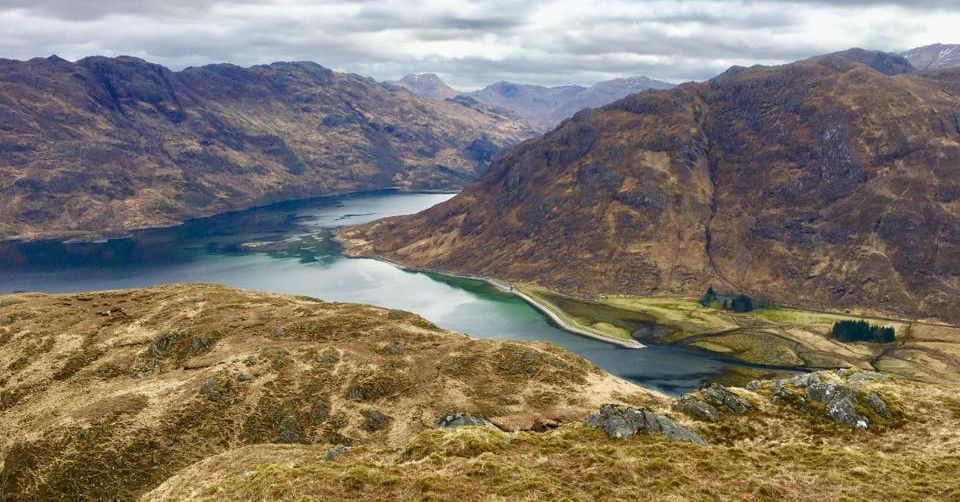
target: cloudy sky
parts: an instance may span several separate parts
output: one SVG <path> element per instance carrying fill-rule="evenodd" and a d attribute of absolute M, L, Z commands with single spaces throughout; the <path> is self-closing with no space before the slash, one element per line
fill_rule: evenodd
<path fill-rule="evenodd" d="M 645 75 L 673 82 L 707 79 L 732 65 L 779 63 L 856 46 L 896 51 L 937 42 L 960 43 L 960 0 L 801 0 L 786 2 L 770 0 L 582 0 L 359 0 L 339 2 L 324 0 L 0 0 L 0 57 L 20 59 L 56 54 L 72 60 L 88 55 L 133 55 L 177 69 L 214 62 L 229 62 L 245 65 L 283 60 L 312 60 L 328 67 L 387 80 L 411 72 L 434 72 L 462 90 L 499 80 L 546 84 L 589 83 L 619 76 Z"/>

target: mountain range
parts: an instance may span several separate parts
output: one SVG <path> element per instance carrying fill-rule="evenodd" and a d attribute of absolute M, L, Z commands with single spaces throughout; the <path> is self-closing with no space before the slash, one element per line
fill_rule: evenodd
<path fill-rule="evenodd" d="M 933 70 L 946 68 L 960 66 L 960 44 L 935 44 L 927 46 L 921 47 L 902 52 L 902 55 L 916 68 L 922 70 Z"/>
<path fill-rule="evenodd" d="M 343 231 L 342 237 L 354 254 L 382 256 L 417 267 L 488 276 L 537 285 L 576 295 L 605 293 L 650 296 L 696 296 L 709 287 L 767 297 L 778 303 L 812 308 L 855 309 L 960 322 L 960 128 L 960 67 L 919 73 L 898 55 L 856 49 L 780 66 L 735 67 L 708 82 L 683 84 L 676 89 L 638 93 L 599 109 L 579 113 L 552 132 L 506 151 L 478 181 L 449 201 L 416 215 L 388 219 Z"/>
<path fill-rule="evenodd" d="M 74 63 L 55 57 L 25 61 L 0 60 L 0 238 L 80 237 L 95 238 L 116 235 L 135 228 L 172 225 L 187 219 L 279 201 L 351 191 L 395 187 L 406 189 L 458 189 L 477 177 L 501 148 L 531 136 L 535 131 L 511 116 L 501 115 L 469 101 L 433 101 L 386 87 L 369 78 L 336 72 L 308 62 L 278 63 L 247 68 L 224 64 L 175 71 L 131 57 L 90 57 Z"/>
<path fill-rule="evenodd" d="M 495 109 L 510 110 L 540 132 L 545 132 L 555 127 L 563 120 L 572 116 L 581 109 L 598 107 L 643 90 L 672 88 L 672 84 L 644 77 L 621 78 L 600 82 L 590 86 L 573 85 L 550 87 L 500 81 L 473 92 L 459 93 L 433 74 L 411 74 L 389 84 L 405 88 L 420 96 L 436 100 L 451 99 L 459 94 L 476 100 Z"/>

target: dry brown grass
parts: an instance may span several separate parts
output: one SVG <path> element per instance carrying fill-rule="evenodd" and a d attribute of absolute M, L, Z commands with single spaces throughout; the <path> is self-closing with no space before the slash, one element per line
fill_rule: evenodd
<path fill-rule="evenodd" d="M 72 295 L 17 295 L 5 298 L 0 315 L 13 321 L 0 326 L 0 459 L 0 492 L 8 499 L 49 499 L 71 493 L 80 498 L 134 498 L 183 467 L 214 454 L 249 444 L 274 443 L 403 445 L 447 411 L 481 413 L 507 429 L 529 428 L 539 420 L 562 422 L 578 419 L 604 401 L 659 399 L 623 381 L 601 372 L 584 359 L 548 345 L 477 340 L 438 329 L 416 315 L 359 305 L 326 303 L 310 298 L 256 293 L 215 286 L 178 285 L 138 290 Z"/>

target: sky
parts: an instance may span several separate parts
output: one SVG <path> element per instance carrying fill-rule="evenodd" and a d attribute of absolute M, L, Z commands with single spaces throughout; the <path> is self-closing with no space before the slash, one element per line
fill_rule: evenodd
<path fill-rule="evenodd" d="M 0 0 L 0 58 L 25 59 L 56 54 L 72 61 L 90 55 L 132 55 L 176 69 L 211 63 L 229 62 L 245 66 L 276 61 L 309 60 L 339 71 L 350 71 L 382 80 L 399 78 L 407 73 L 435 73 L 458 89 L 469 90 L 500 80 L 548 85 L 586 84 L 617 77 L 643 75 L 675 83 L 710 78 L 733 65 L 776 64 L 853 47 L 898 51 L 938 42 L 960 43 L 960 0 L 800 0 L 787 2 L 770 0 L 582 0 L 357 0 L 351 1 L 255 0 Z"/>

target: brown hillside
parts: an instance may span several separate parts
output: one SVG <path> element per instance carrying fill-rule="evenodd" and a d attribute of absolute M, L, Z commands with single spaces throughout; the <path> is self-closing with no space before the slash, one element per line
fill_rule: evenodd
<path fill-rule="evenodd" d="M 324 452 L 333 445 L 404 444 L 422 430 L 433 428 L 439 416 L 456 410 L 485 416 L 505 429 L 526 429 L 538 422 L 578 421 L 603 402 L 651 402 L 660 398 L 599 370 L 581 358 L 550 345 L 477 340 L 438 329 L 414 314 L 359 305 L 328 303 L 309 298 L 249 292 L 217 286 L 175 285 L 147 289 L 73 295 L 0 295 L 0 500 L 129 500 L 150 489 L 184 466 L 232 448 L 265 443 L 314 444 Z"/>
<path fill-rule="evenodd" d="M 817 308 L 853 308 L 960 322 L 960 70 L 904 75 L 910 65 L 897 56 L 855 50 L 777 67 L 734 68 L 709 82 L 634 95 L 597 111 L 581 113 L 546 136 L 507 151 L 477 183 L 449 201 L 417 215 L 384 220 L 341 232 L 353 253 L 381 255 L 412 265 L 538 284 L 565 292 L 676 296 L 700 295 L 710 284 L 722 289 L 765 296 L 784 304 Z"/>
<path fill-rule="evenodd" d="M 231 65 L 213 65 L 176 72 L 132 57 L 90 57 L 74 63 L 55 57 L 25 61 L 0 60 L 0 238 L 61 236 L 100 237 L 135 228 L 170 225 L 187 219 L 288 199 L 397 186 L 406 189 L 457 189 L 478 176 L 500 148 L 528 137 L 533 132 L 512 118 L 460 103 L 429 101 L 356 75 L 336 73 L 313 63 L 280 63 L 243 68 Z"/>

